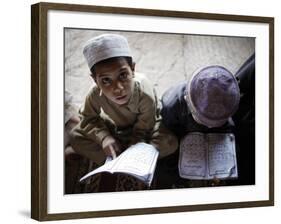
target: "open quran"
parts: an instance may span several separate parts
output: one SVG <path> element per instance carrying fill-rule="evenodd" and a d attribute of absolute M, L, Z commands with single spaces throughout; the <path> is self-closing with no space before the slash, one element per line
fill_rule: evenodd
<path fill-rule="evenodd" d="M 116 173 L 123 173 L 131 175 L 145 183 L 146 185 L 150 186 L 152 182 L 156 166 L 157 159 L 159 154 L 158 150 L 150 144 L 142 143 L 138 143 L 133 145 L 120 154 L 117 158 L 113 159 L 114 160 L 108 159 L 106 160 L 105 164 L 83 176 L 80 180 L 80 182 L 95 174 L 103 172 Z"/>
<path fill-rule="evenodd" d="M 238 178 L 238 174 L 236 154 L 235 140 L 235 136 L 230 133 L 225 134 L 219 133 L 209 133 L 207 134 L 195 132 L 187 134 L 181 141 L 180 146 L 179 164 L 178 162 L 179 173 L 182 178 L 199 180 L 202 179 L 215 179 L 213 178 L 221 179 Z"/>

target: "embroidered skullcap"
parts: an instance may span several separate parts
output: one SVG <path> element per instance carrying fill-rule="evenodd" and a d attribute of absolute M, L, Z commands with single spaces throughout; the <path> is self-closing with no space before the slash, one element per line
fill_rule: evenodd
<path fill-rule="evenodd" d="M 232 73 L 225 68 L 221 66 L 209 66 L 195 72 L 192 77 L 187 86 L 187 102 L 194 118 L 197 122 L 202 124 L 210 128 L 215 127 L 219 127 L 226 123 L 227 120 L 235 113 L 238 108 L 240 99 L 240 92 L 237 81 Z"/>
<path fill-rule="evenodd" d="M 123 36 L 115 34 L 104 34 L 95 37 L 89 40 L 85 45 L 83 51 L 83 53 L 90 69 L 92 68 L 92 66 L 101 61 L 114 57 L 124 56 L 128 57 L 132 57 L 131 54 L 129 46 L 126 38 Z"/>

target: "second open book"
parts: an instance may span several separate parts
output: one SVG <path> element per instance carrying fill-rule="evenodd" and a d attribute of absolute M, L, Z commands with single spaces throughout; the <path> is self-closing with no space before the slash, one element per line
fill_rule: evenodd
<path fill-rule="evenodd" d="M 209 133 L 207 134 L 195 132 L 186 135 L 181 141 L 180 147 L 179 166 L 179 173 L 182 178 L 193 179 L 214 179 L 212 178 L 222 179 L 237 178 L 238 176 L 237 161 L 236 156 L 235 139 L 234 135 L 230 133 L 222 134 L 224 133 Z"/>

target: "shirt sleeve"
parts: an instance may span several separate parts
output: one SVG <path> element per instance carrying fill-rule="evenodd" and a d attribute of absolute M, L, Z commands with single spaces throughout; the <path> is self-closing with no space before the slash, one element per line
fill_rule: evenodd
<path fill-rule="evenodd" d="M 139 103 L 138 114 L 136 122 L 133 127 L 133 132 L 131 142 L 131 144 L 134 144 L 138 142 L 146 142 L 149 137 L 152 131 L 156 121 L 156 103 L 154 98 L 145 94 L 143 94 L 143 95 L 140 99 Z"/>
<path fill-rule="evenodd" d="M 178 112 L 177 112 L 176 108 L 170 105 L 166 101 L 162 99 L 162 105 L 161 114 L 162 120 L 165 126 L 175 134 L 178 135 L 179 133 L 178 129 L 182 126 L 182 125 L 178 116 Z"/>
<path fill-rule="evenodd" d="M 101 117 L 100 115 L 101 111 L 99 101 L 98 97 L 99 98 L 100 97 L 93 89 L 88 96 L 87 96 L 83 107 L 80 111 L 80 113 L 82 117 L 80 122 L 76 129 L 77 132 L 79 132 L 86 137 L 92 140 L 101 145 L 104 138 L 111 135 L 111 134 L 106 125 L 104 121 Z"/>
<path fill-rule="evenodd" d="M 138 142 L 147 142 L 151 134 L 156 122 L 158 103 L 156 93 L 151 83 L 144 74 L 138 74 L 136 77 L 136 84 L 135 88 L 137 89 L 137 96 L 134 103 L 136 106 L 137 117 L 135 122 L 133 126 L 133 130 L 130 144 L 134 144 Z"/>
<path fill-rule="evenodd" d="M 184 131 L 185 124 L 187 121 L 186 116 L 187 118 L 187 110 L 185 109 L 186 105 L 185 100 L 184 102 L 180 99 L 184 97 L 183 88 L 184 85 L 178 85 L 180 86 L 173 87 L 166 91 L 163 95 L 161 100 L 162 106 L 161 113 L 162 121 L 166 127 L 179 137 Z"/>

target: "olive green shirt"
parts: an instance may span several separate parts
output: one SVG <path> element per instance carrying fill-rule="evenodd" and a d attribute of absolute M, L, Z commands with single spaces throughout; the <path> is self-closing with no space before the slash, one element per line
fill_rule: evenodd
<path fill-rule="evenodd" d="M 132 129 L 132 133 L 131 140 L 132 144 L 140 141 L 144 141 L 150 134 L 155 124 L 158 105 L 158 101 L 154 90 L 150 82 L 144 74 L 135 74 L 134 81 L 134 90 L 131 97 L 127 103 L 123 105 L 119 105 L 109 100 L 105 95 L 101 93 L 100 89 L 96 85 L 92 88 L 87 96 L 83 107 L 80 111 L 81 117 L 81 121 L 76 128 L 76 130 L 86 137 L 100 144 L 106 136 L 112 135 L 112 131 L 121 130 Z M 111 130 L 105 121 L 112 123 L 115 130 Z"/>

